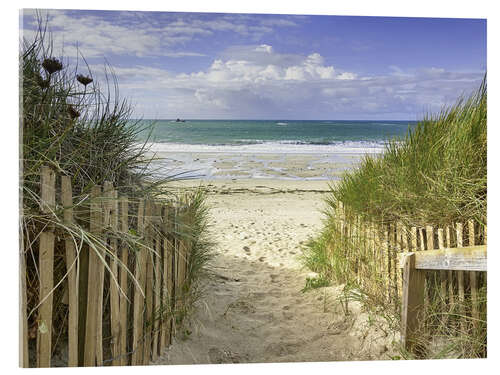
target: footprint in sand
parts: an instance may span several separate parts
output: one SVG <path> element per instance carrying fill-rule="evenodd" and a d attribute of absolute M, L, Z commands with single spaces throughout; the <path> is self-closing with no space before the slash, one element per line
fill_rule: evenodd
<path fill-rule="evenodd" d="M 269 344 L 266 348 L 266 352 L 270 354 L 270 355 L 279 356 L 279 357 L 287 355 L 294 354 L 298 352 L 300 347 L 300 344 L 296 343 L 279 342 L 277 343 L 273 343 Z"/>

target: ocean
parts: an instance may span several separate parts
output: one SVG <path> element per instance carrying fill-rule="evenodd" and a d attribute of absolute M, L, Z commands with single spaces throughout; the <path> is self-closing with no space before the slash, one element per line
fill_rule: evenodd
<path fill-rule="evenodd" d="M 373 121 L 303 120 L 191 120 L 187 119 L 184 123 L 173 120 L 143 120 L 142 125 L 146 128 L 139 136 L 139 141 L 145 141 L 150 133 L 149 143 L 150 151 L 161 159 L 153 164 L 156 174 L 165 176 L 179 173 L 184 176 L 209 179 L 220 178 L 268 178 L 291 179 L 338 179 L 341 172 L 356 165 L 365 154 L 378 154 L 382 152 L 388 139 L 401 138 L 417 124 L 411 121 Z"/>

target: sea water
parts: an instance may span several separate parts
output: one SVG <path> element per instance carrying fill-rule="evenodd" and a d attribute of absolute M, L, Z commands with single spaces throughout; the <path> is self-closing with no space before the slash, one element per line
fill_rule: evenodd
<path fill-rule="evenodd" d="M 156 173 L 163 176 L 178 174 L 188 177 L 207 178 L 264 178 L 327 179 L 332 178 L 332 171 L 327 168 L 324 173 L 287 173 L 294 171 L 283 167 L 292 157 L 295 162 L 302 154 L 304 159 L 310 161 L 303 167 L 310 170 L 327 162 L 338 166 L 337 170 L 343 170 L 356 164 L 366 154 L 380 154 L 389 139 L 400 140 L 415 126 L 417 122 L 407 121 L 284 120 L 193 120 L 187 119 L 182 122 L 173 120 L 142 120 L 141 125 L 144 129 L 139 135 L 138 140 L 142 142 L 147 141 L 150 152 L 154 153 L 161 159 L 153 164 Z M 225 173 L 221 173 L 220 162 L 222 158 L 225 163 Z M 281 168 L 270 168 L 274 161 L 277 166 L 281 161 Z"/>

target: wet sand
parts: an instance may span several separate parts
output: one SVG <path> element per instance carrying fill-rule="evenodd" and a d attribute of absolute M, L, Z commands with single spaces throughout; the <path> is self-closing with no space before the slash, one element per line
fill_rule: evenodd
<path fill-rule="evenodd" d="M 243 153 L 239 154 L 233 153 L 200 153 L 186 152 L 176 153 L 160 152 L 155 155 L 158 160 L 154 163 L 159 172 L 165 175 L 181 174 L 186 177 L 204 178 L 212 180 L 222 180 L 234 178 L 280 179 L 295 180 L 303 179 L 310 180 L 338 180 L 343 172 L 350 168 L 361 159 L 362 155 L 350 153 L 324 154 L 275 154 L 271 153 L 265 154 Z"/>

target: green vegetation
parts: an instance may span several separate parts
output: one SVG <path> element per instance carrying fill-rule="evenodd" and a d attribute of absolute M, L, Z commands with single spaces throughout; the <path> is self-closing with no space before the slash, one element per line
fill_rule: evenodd
<path fill-rule="evenodd" d="M 21 113 L 20 124 L 21 147 L 20 164 L 20 190 L 22 203 L 20 209 L 20 232 L 26 257 L 28 321 L 30 333 L 30 348 L 33 349 L 37 326 L 36 309 L 39 299 L 38 247 L 37 243 L 40 232 L 48 226 L 53 227 L 57 239 L 56 243 L 54 269 L 54 322 L 53 343 L 56 348 L 66 329 L 67 306 L 62 303 L 64 296 L 64 280 L 67 276 L 65 260 L 64 239 L 70 237 L 82 252 L 95 251 L 110 252 L 105 238 L 99 238 L 90 232 L 88 211 L 77 209 L 88 204 L 88 194 L 93 186 L 111 181 L 121 196 L 127 196 L 132 201 L 137 198 L 150 199 L 168 204 L 181 201 L 186 206 L 191 218 L 188 225 L 185 221 L 177 223 L 178 231 L 175 235 L 190 242 L 191 250 L 182 312 L 172 312 L 184 316 L 198 296 L 197 280 L 203 272 L 211 250 L 211 243 L 207 235 L 207 211 L 202 193 L 188 194 L 175 194 L 169 190 L 168 182 L 176 178 L 153 179 L 150 163 L 154 158 L 147 153 L 146 142 L 138 144 L 137 135 L 145 130 L 140 121 L 131 120 L 132 107 L 119 97 L 118 83 L 110 68 L 105 66 L 103 79 L 104 88 L 97 82 L 87 64 L 71 69 L 70 64 L 62 58 L 55 58 L 50 38 L 43 23 L 39 21 L 39 29 L 35 39 L 21 45 L 20 60 Z M 51 214 L 41 213 L 40 180 L 40 167 L 49 165 L 57 174 L 71 177 L 75 209 L 75 224 L 64 223 L 62 208 L 58 206 Z M 144 246 L 143 239 L 134 229 L 124 232 L 107 228 L 106 236 L 120 241 L 133 252 L 140 248 L 150 252 L 155 250 Z M 129 204 L 130 226 L 136 227 L 137 204 Z M 133 271 L 128 269 L 129 265 L 118 263 L 128 271 L 130 291 L 134 288 Z M 110 312 L 105 309 L 105 320 Z"/>
<path fill-rule="evenodd" d="M 372 221 L 387 222 L 401 221 L 408 226 L 419 226 L 431 224 L 442 226 L 461 220 L 475 219 L 481 223 L 486 224 L 487 162 L 487 104 L 486 81 L 484 80 L 479 90 L 466 99 L 462 98 L 453 106 L 443 109 L 440 114 L 427 116 L 403 139 L 391 139 L 381 157 L 366 156 L 358 168 L 344 175 L 343 179 L 332 190 L 333 199 L 328 202 L 340 201 L 354 213 Z"/>
<path fill-rule="evenodd" d="M 399 310 L 400 302 L 394 275 L 384 274 L 383 268 L 387 265 L 387 257 L 381 260 L 381 251 L 374 253 L 374 246 L 381 248 L 381 241 L 387 234 L 394 237 L 394 222 L 407 228 L 431 225 L 435 228 L 451 227 L 458 222 L 464 223 L 471 219 L 480 224 L 475 243 L 481 243 L 487 221 L 487 87 L 485 78 L 479 89 L 467 98 L 460 98 L 455 105 L 444 109 L 437 115 L 428 115 L 402 139 L 389 140 L 384 153 L 379 156 L 366 156 L 357 168 L 346 172 L 339 183 L 331 186 L 331 191 L 326 200 L 324 227 L 317 237 L 309 241 L 303 253 L 303 263 L 322 278 L 346 285 L 343 298 L 362 302 L 367 309 L 386 318 L 390 329 L 399 330 Z M 445 306 L 446 296 L 439 296 L 439 274 L 430 273 L 427 277 L 427 294 L 430 298 L 426 313 L 422 320 L 422 339 L 428 349 L 421 357 L 430 358 L 454 357 L 459 358 L 484 357 L 486 353 L 486 281 L 484 275 L 478 275 L 480 318 L 475 320 L 463 312 L 472 310 L 466 301 Z M 343 203 L 346 217 L 340 217 L 339 202 Z M 398 260 L 395 251 L 391 256 L 391 265 Z M 401 353 L 402 358 L 412 358 L 409 353 Z M 451 247 L 457 243 L 452 232 Z M 409 242 L 410 235 L 407 231 L 404 235 Z M 347 229 L 340 222 L 350 225 Z"/>

